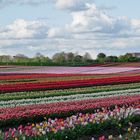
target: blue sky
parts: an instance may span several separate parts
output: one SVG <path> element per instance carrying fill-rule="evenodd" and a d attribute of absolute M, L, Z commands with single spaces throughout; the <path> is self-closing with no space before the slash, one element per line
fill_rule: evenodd
<path fill-rule="evenodd" d="M 89 51 L 94 59 L 99 52 L 104 52 L 109 55 L 118 55 L 123 54 L 127 52 L 133 52 L 140 51 L 140 11 L 139 7 L 140 3 L 140 0 L 17 0 L 1 0 L 0 3 L 0 55 L 11 54 L 9 55 L 14 55 L 22 53 L 28 56 L 34 56 L 38 52 L 50 56 L 57 52 L 64 51 L 68 52 L 70 51 L 77 52 L 83 54 Z"/>
<path fill-rule="evenodd" d="M 108 7 L 113 8 L 115 9 L 110 10 L 109 13 L 110 14 L 113 16 L 126 16 L 130 18 L 140 18 L 140 13 L 139 15 L 140 9 L 139 4 L 140 6 L 140 1 L 138 0 L 95 0 L 95 1 L 98 6 L 102 5 Z"/>

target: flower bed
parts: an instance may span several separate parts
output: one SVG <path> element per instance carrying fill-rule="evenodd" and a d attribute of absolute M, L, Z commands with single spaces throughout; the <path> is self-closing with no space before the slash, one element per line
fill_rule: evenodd
<path fill-rule="evenodd" d="M 79 113 L 66 118 L 58 118 L 52 119 L 50 118 L 45 121 L 38 123 L 31 124 L 25 125 L 26 126 L 21 125 L 17 128 L 10 128 L 7 130 L 2 132 L 0 137 L 4 139 L 29 139 L 33 140 L 34 138 L 38 136 L 41 140 L 47 139 L 52 140 L 53 138 L 59 140 L 63 140 L 67 139 L 71 140 L 75 140 L 80 136 L 81 136 L 88 134 L 92 134 L 93 130 L 95 135 L 96 132 L 97 133 L 99 134 L 103 130 L 114 128 L 117 133 L 121 135 L 123 133 L 130 132 L 132 128 L 133 124 L 129 121 L 135 122 L 140 119 L 140 118 L 132 114 L 136 111 L 135 110 L 132 106 L 121 107 L 116 106 L 113 110 L 108 110 L 108 108 L 102 108 L 101 110 L 97 110 L 96 113 L 85 113 L 87 114 Z M 126 127 L 126 124 L 128 124 L 129 128 L 125 130 L 123 127 Z M 104 136 L 104 140 L 105 140 L 105 136 Z M 103 139 L 103 136 L 99 136 L 102 137 Z"/>
<path fill-rule="evenodd" d="M 100 85 L 115 84 L 124 83 L 139 82 L 140 80 L 140 76 L 128 76 L 124 77 L 120 77 L 106 78 L 98 79 L 78 80 L 64 81 L 52 82 L 48 82 L 32 83 L 16 84 L 4 85 L 0 85 L 0 90 L 1 94 L 3 92 L 12 92 L 16 91 L 33 90 L 40 90 L 51 89 L 55 89 L 68 88 L 72 87 L 87 86 Z"/>
<path fill-rule="evenodd" d="M 140 83 L 131 83 L 127 84 L 121 84 L 115 85 L 97 86 L 89 87 L 75 88 L 65 89 L 55 90 L 39 91 L 30 91 L 18 92 L 8 93 L 4 94 L 6 93 L 0 95 L 0 100 L 3 101 L 14 100 L 27 99 L 31 99 L 47 97 L 64 96 L 68 95 L 85 94 L 93 93 L 104 92 L 114 91 L 123 90 L 129 90 L 131 91 L 132 89 L 136 89 L 140 88 Z"/>
<path fill-rule="evenodd" d="M 109 68 L 101 67 L 70 67 L 72 68 L 60 67 L 15 67 L 13 68 L 8 68 L 3 70 L 10 74 L 2 73 L 3 69 L 0 69 L 1 70 L 0 79 L 0 126 L 2 133 L 0 130 L 0 139 L 5 140 L 38 140 L 36 139 L 45 140 L 52 140 L 53 138 L 56 140 L 75 140 L 79 138 L 78 140 L 86 140 L 87 135 L 89 135 L 96 139 L 106 140 L 112 137 L 117 139 L 120 133 L 123 139 L 123 134 L 134 128 L 129 126 L 133 123 L 137 124 L 140 120 L 139 116 L 140 112 L 139 108 L 140 104 L 140 74 L 134 72 L 130 75 L 125 72 L 124 74 L 118 72 L 130 71 L 135 68 L 130 69 L 107 67 Z M 103 74 L 96 75 L 92 73 L 99 73 L 103 71 Z M 112 133 L 115 129 L 115 134 L 110 133 L 110 130 Z M 45 72 L 50 72 L 47 74 L 43 73 Z"/>
<path fill-rule="evenodd" d="M 139 104 L 140 100 L 140 95 L 135 95 L 131 96 L 126 96 L 114 97 L 99 99 L 84 100 L 80 101 L 64 102 L 54 103 L 39 105 L 34 105 L 17 107 L 9 108 L 1 108 L 0 111 L 0 126 L 4 126 L 6 124 L 17 124 L 17 123 L 26 121 L 26 122 L 35 120 L 41 118 L 45 115 L 54 115 L 58 116 L 62 113 L 68 114 L 72 112 L 86 111 L 101 107 L 107 107 L 117 105 L 129 104 L 132 103 Z"/>
<path fill-rule="evenodd" d="M 85 94 L 79 94 L 64 96 L 45 97 L 41 98 L 40 96 L 40 98 L 32 99 L 28 99 L 14 100 L 4 101 L 0 101 L 0 108 L 2 107 L 6 108 L 4 107 L 13 107 L 18 106 L 31 105 L 36 104 L 34 105 L 41 104 L 46 104 L 58 102 L 60 102 L 75 101 L 91 99 L 104 98 L 119 96 L 130 95 L 138 95 L 140 94 L 140 90 L 139 88 L 137 89 L 121 90 L 119 91 L 101 92 Z"/>
<path fill-rule="evenodd" d="M 97 75 L 89 74 L 34 74 L 30 73 L 32 74 L 22 74 L 24 75 L 20 74 L 17 74 L 13 75 L 15 74 L 10 75 L 0 76 L 0 80 L 10 80 L 25 79 L 29 79 L 40 78 L 55 77 L 67 77 L 76 76 L 74 77 L 81 76 L 97 76 L 98 74 Z M 99 76 L 102 75 L 101 73 Z"/>

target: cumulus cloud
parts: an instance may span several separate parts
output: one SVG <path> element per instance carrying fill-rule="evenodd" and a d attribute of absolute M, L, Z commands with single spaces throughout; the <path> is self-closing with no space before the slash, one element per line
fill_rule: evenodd
<path fill-rule="evenodd" d="M 35 51 L 37 47 L 37 46 L 41 46 L 39 45 L 43 43 L 44 47 L 45 50 L 46 41 L 45 43 L 44 40 L 47 40 L 47 34 L 48 26 L 46 21 L 42 20 L 31 20 L 33 21 L 22 19 L 17 19 L 12 23 L 8 25 L 1 27 L 0 28 L 0 48 L 1 54 L 9 54 L 14 55 L 18 52 L 26 54 L 33 54 L 34 50 L 33 52 L 30 48 L 30 46 L 33 46 L 34 48 Z"/>
<path fill-rule="evenodd" d="M 45 38 L 47 35 L 47 31 L 48 27 L 46 22 L 44 21 L 40 21 L 36 20 L 32 21 L 28 21 L 23 19 L 18 19 L 16 20 L 12 23 L 13 24 L 8 25 L 5 27 L 1 27 L 0 30 L 0 39 L 12 39 L 10 38 L 16 39 L 33 38 Z"/>
<path fill-rule="evenodd" d="M 85 3 L 93 1 L 94 0 L 54 0 L 56 7 L 60 9 L 73 10 L 71 11 L 75 10 L 74 11 L 86 9 L 87 7 L 86 8 Z"/>
<path fill-rule="evenodd" d="M 49 38 L 61 40 L 61 45 L 66 47 L 67 49 L 65 50 L 69 50 L 68 47 L 71 50 L 79 51 L 77 50 L 83 51 L 90 50 L 94 54 L 98 52 L 104 51 L 106 52 L 110 50 L 114 51 L 113 50 L 117 53 L 121 51 L 121 50 L 125 52 L 126 51 L 131 52 L 139 46 L 140 42 L 139 40 L 140 36 L 140 20 L 138 19 L 131 19 L 125 16 L 119 17 L 114 17 L 110 16 L 103 10 L 99 8 L 95 5 L 95 3 L 90 4 L 92 3 L 85 2 L 85 8 L 80 10 L 72 10 L 70 13 L 72 19 L 71 23 L 65 25 L 65 27 L 58 27 L 50 28 L 48 31 L 48 36 Z"/>
<path fill-rule="evenodd" d="M 53 3 L 56 7 L 56 8 L 69 10 L 72 11 L 70 10 L 74 11 L 72 10 L 76 11 L 74 10 L 78 11 L 76 10 L 82 10 L 86 8 L 85 6 L 85 2 L 86 4 L 87 2 L 89 3 L 94 0 L 1 0 L 0 2 L 0 6 L 1 8 L 11 5 L 16 5 L 14 4 L 23 5 L 31 5 L 33 6 L 43 4 Z"/>
<path fill-rule="evenodd" d="M 130 18 L 124 17 L 112 17 L 108 15 L 100 9 L 93 3 L 93 4 L 86 3 L 86 9 L 80 11 L 76 11 L 72 12 L 71 11 L 72 21 L 69 25 L 68 23 L 64 28 L 51 28 L 48 33 L 49 38 L 50 37 L 63 37 L 62 32 L 66 37 L 66 33 L 71 39 L 71 37 L 76 38 L 81 36 L 83 40 L 85 36 L 85 40 L 86 39 L 90 36 L 89 35 L 93 37 L 97 36 L 101 38 L 102 37 L 115 37 L 121 36 L 121 37 L 134 34 L 138 33 L 138 32 L 140 28 L 140 20 L 128 19 Z"/>

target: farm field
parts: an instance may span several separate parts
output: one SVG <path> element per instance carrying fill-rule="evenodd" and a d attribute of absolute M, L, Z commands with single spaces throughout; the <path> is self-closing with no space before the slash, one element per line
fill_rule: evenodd
<path fill-rule="evenodd" d="M 120 64 L 105 65 L 77 67 L 68 67 L 26 66 L 0 66 L 0 136 L 0 140 L 109 140 L 107 139 L 114 140 L 140 140 L 140 64 L 136 63 L 128 63 L 124 65 L 120 63 Z"/>

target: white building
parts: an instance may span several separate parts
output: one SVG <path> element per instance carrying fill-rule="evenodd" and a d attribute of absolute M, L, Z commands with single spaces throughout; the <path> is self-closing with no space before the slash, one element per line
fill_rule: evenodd
<path fill-rule="evenodd" d="M 140 53 L 131 53 L 133 57 L 135 57 L 140 58 Z"/>

